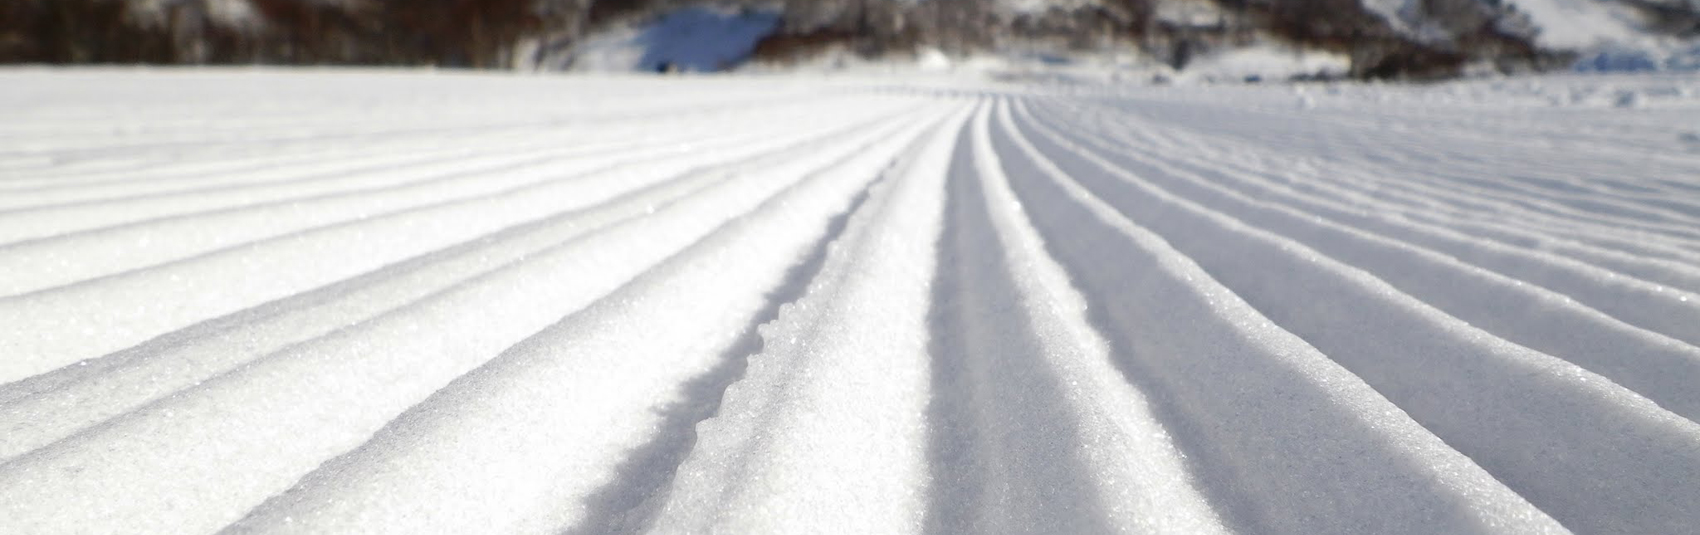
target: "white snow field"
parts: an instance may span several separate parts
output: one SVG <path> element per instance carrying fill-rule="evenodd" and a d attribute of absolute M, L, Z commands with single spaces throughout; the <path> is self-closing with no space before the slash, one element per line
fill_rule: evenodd
<path fill-rule="evenodd" d="M 16 69 L 0 71 L 0 533 L 773 533 L 1683 534 L 1700 525 L 1700 77 L 1508 78 L 1431 86 L 1015 86 L 966 79 L 798 75 L 675 78 L 476 75 L 413 71 Z"/>

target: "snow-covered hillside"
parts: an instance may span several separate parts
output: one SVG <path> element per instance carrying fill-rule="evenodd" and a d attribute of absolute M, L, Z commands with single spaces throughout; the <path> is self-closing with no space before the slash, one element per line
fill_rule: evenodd
<path fill-rule="evenodd" d="M 0 82 L 0 533 L 1504 533 L 1683 534 L 1700 524 L 1700 99 L 1693 76 L 1540 78 L 1425 87 L 1022 87 L 951 78 L 689 78 L 493 76 L 378 72 L 10 70 Z"/>
<path fill-rule="evenodd" d="M 1363 8 L 1391 23 L 1394 28 L 1421 41 L 1445 43 L 1450 46 L 1469 46 L 1464 40 L 1485 22 L 1498 32 L 1523 39 L 1541 49 L 1572 52 L 1580 56 L 1577 69 L 1591 71 L 1700 71 L 1700 44 L 1694 40 L 1700 28 L 1700 2 L 1689 0 L 1445 0 L 1441 1 L 1397 0 L 1362 0 Z"/>
<path fill-rule="evenodd" d="M 1246 72 L 1246 57 L 1263 57 L 1255 78 L 1450 79 L 1474 75 L 1564 71 L 1700 71 L 1700 0 L 1076 0 L 467 0 L 420 2 L 358 0 L 29 0 L 0 4 L 0 64 L 386 65 L 485 69 L 606 71 L 724 71 L 755 61 L 764 70 L 905 63 L 942 52 L 956 62 L 994 57 L 1018 62 L 1035 54 L 1074 61 L 1138 62 L 1155 76 L 1169 66 L 1195 77 L 1222 78 Z"/>
<path fill-rule="evenodd" d="M 558 54 L 550 54 L 540 58 L 538 68 L 587 72 L 710 72 L 726 70 L 746 62 L 756 44 L 775 30 L 779 22 L 779 14 L 771 11 L 733 10 L 693 7 L 670 12 L 654 20 L 626 27 L 612 29 L 585 37 Z"/>

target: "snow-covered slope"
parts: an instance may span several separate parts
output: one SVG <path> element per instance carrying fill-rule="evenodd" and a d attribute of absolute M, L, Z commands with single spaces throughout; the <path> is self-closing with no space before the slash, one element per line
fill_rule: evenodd
<path fill-rule="evenodd" d="M 772 11 L 714 9 L 709 7 L 692 7 L 672 11 L 640 24 L 610 29 L 585 37 L 565 51 L 542 59 L 542 66 L 582 72 L 652 72 L 673 70 L 703 72 L 720 71 L 736 66 L 746 60 L 758 42 L 778 28 L 780 14 Z"/>
<path fill-rule="evenodd" d="M 1358 0 L 1318 7 L 1314 0 L 1277 0 L 1251 3 L 1208 0 L 1079 0 L 1073 1 L 1011 0 L 994 4 L 1004 18 L 1042 13 L 1088 21 L 1135 6 L 1148 11 L 1156 25 L 1179 29 L 1167 39 L 1196 39 L 1228 27 L 1231 33 L 1244 30 L 1343 54 L 1351 50 L 1372 57 L 1390 45 L 1383 38 L 1395 37 L 1416 50 L 1462 55 L 1470 61 L 1484 63 L 1529 61 L 1535 52 L 1578 58 L 1580 71 L 1700 71 L 1700 43 L 1694 39 L 1700 20 L 1700 3 L 1688 0 Z M 1269 45 L 1239 36 L 1203 37 L 1211 55 L 1242 55 L 1249 43 L 1252 54 L 1261 54 Z M 1081 23 L 1077 32 L 1104 33 L 1102 26 Z M 1185 68 L 1203 75 L 1212 66 L 1200 63 Z M 1156 47 L 1144 49 L 1163 55 L 1164 46 L 1160 38 Z M 1564 67 L 1539 60 L 1543 68 Z M 1263 71 L 1276 72 L 1280 68 L 1270 63 Z M 1150 26 L 1119 31 L 1151 30 Z M 1312 74 L 1316 71 L 1290 71 L 1295 74 Z"/>
<path fill-rule="evenodd" d="M 1416 0 L 1361 0 L 1365 10 L 1388 22 L 1394 29 L 1417 40 L 1462 47 L 1460 39 L 1486 22 L 1500 33 L 1522 39 L 1543 50 L 1572 52 L 1580 55 L 1579 69 L 1589 71 L 1700 71 L 1700 44 L 1695 43 L 1692 27 L 1684 37 L 1679 16 L 1694 18 L 1685 24 L 1690 27 L 1700 21 L 1700 4 L 1689 0 L 1650 0 L 1632 3 L 1618 0 L 1450 0 L 1443 2 L 1424 2 Z"/>
<path fill-rule="evenodd" d="M 1575 68 L 1585 71 L 1700 71 L 1700 0 L 1273 0 L 1250 2 L 1235 0 L 685 0 L 381 2 L 366 0 L 120 0 L 127 9 L 114 9 L 114 0 L 65 1 L 20 3 L 0 26 L 0 63 L 96 63 L 421 65 L 605 72 L 716 71 L 739 66 L 756 51 L 774 69 L 901 64 L 930 50 L 948 51 L 954 61 L 991 55 L 1018 62 L 1038 47 L 1047 55 L 1089 61 L 1135 57 L 1144 66 L 1167 65 L 1217 79 L 1246 72 L 1247 56 L 1263 56 L 1254 67 L 1261 78 L 1336 76 L 1433 79 L 1488 72 L 1517 73 Z M 1342 70 L 1276 50 L 1300 46 L 1313 57 L 1338 56 L 1350 65 Z"/>
<path fill-rule="evenodd" d="M 968 80 L 795 77 L 668 79 L 252 71 L 0 71 L 0 533 L 1539 533 L 1678 534 L 1700 523 L 1700 107 L 1692 77 L 1538 79 L 1448 86 L 1020 88 Z"/>

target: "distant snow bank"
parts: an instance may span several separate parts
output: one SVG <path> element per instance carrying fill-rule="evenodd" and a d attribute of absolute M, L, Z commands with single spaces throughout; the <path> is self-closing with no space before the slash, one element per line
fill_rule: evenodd
<path fill-rule="evenodd" d="M 1611 72 L 1616 73 L 1649 72 L 1700 72 L 1700 44 L 1694 44 L 1685 48 L 1653 49 L 1612 48 L 1591 53 L 1583 56 L 1575 65 L 1576 71 L 1599 73 Z"/>
<path fill-rule="evenodd" d="M 1265 45 L 1232 50 L 1199 59 L 1185 69 L 1182 74 L 1185 79 L 1264 81 L 1286 80 L 1304 76 L 1341 77 L 1350 72 L 1351 62 L 1349 57 L 1329 52 L 1296 50 Z"/>

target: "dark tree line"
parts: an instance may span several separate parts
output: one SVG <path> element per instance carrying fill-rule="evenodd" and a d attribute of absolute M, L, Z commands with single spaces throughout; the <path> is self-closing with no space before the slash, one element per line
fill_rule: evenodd
<path fill-rule="evenodd" d="M 1363 8 L 1361 0 L 1190 0 L 1218 7 L 1222 19 L 1198 26 L 1158 20 L 1154 0 L 1099 0 L 1020 15 L 999 11 L 994 0 L 383 0 L 247 0 L 258 17 L 250 22 L 219 21 L 210 15 L 209 0 L 165 0 L 162 12 L 138 12 L 131 0 L 0 0 L 0 63 L 88 63 L 432 65 L 495 69 L 530 64 L 540 58 L 529 54 L 561 50 L 597 27 L 643 19 L 686 5 L 708 3 L 780 9 L 781 28 L 755 47 L 757 61 L 793 61 L 833 47 L 870 57 L 911 53 L 923 45 L 958 54 L 995 48 L 1012 40 L 1043 41 L 1074 49 L 1132 47 L 1182 68 L 1193 55 L 1270 36 L 1303 48 L 1335 51 L 1351 56 L 1354 76 L 1363 78 L 1442 77 L 1456 74 L 1469 62 L 1489 61 L 1504 70 L 1539 69 L 1563 62 L 1564 54 L 1537 49 L 1513 7 L 1500 0 L 1421 0 L 1413 15 L 1456 36 L 1445 42 L 1419 42 Z M 1620 0 L 1649 14 L 1650 25 L 1676 35 L 1700 35 L 1700 14 L 1684 0 Z"/>
<path fill-rule="evenodd" d="M 312 0 L 253 0 L 249 2 L 260 20 L 235 24 L 211 18 L 206 0 L 183 0 L 167 4 L 160 12 L 142 12 L 127 0 L 7 0 L 0 4 L 0 62 L 18 63 L 303 64 L 416 65 L 426 64 L 482 68 L 506 67 L 522 37 L 538 34 L 544 24 L 532 0 L 369 0 L 362 2 L 325 3 Z"/>
<path fill-rule="evenodd" d="M 129 22 L 135 19 L 128 3 L 85 0 L 11 0 L 0 4 L 0 60 L 54 63 L 106 63 L 171 62 L 176 55 L 172 41 L 163 33 L 143 28 Z"/>

